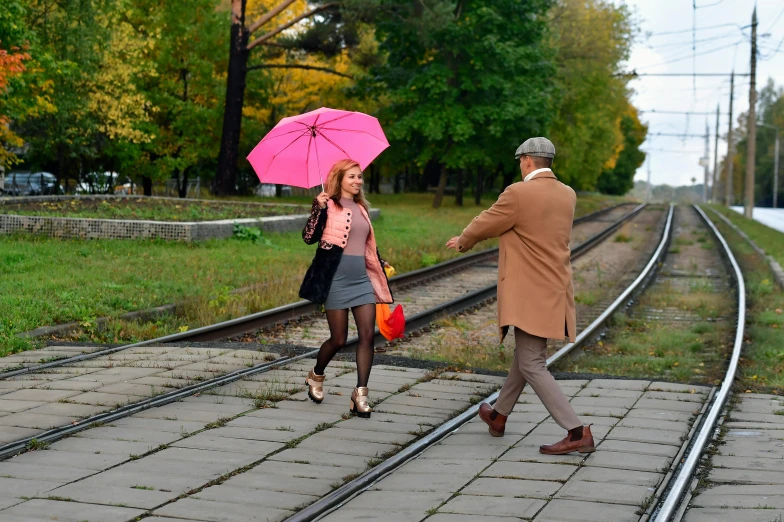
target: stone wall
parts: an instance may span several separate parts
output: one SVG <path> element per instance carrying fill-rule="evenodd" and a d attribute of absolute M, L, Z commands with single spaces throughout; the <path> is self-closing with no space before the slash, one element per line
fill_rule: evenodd
<path fill-rule="evenodd" d="M 81 218 L 6 215 L 0 214 L 0 235 L 6 235 L 18 232 L 41 235 L 58 238 L 107 239 L 158 239 L 184 241 L 227 238 L 232 236 L 234 223 L 257 228 L 268 233 L 278 233 L 302 230 L 309 216 L 305 214 L 242 219 L 196 222 L 175 222 Z M 379 209 L 371 209 L 371 216 L 374 220 L 380 215 Z"/>

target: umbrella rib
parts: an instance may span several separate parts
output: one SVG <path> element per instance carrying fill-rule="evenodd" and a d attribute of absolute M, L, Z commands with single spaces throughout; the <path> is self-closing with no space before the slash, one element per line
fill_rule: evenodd
<path fill-rule="evenodd" d="M 274 162 L 277 157 L 284 151 L 295 143 L 299 139 L 306 134 L 310 134 L 309 130 L 305 130 L 307 131 L 301 133 L 301 135 L 297 137 L 279 151 L 275 153 L 272 157 L 272 159 L 265 170 L 264 176 L 266 176 L 271 166 Z"/>
<path fill-rule="evenodd" d="M 290 131 L 273 136 L 269 136 L 269 135 L 262 139 L 261 142 L 264 142 L 273 139 L 286 136 L 290 134 L 299 133 L 303 132 L 303 130 L 301 129 L 296 129 L 291 131 Z"/>
<path fill-rule="evenodd" d="M 362 133 L 366 134 L 383 143 L 385 143 L 381 139 L 367 131 L 361 130 L 348 129 L 330 128 L 321 127 L 317 130 L 321 131 L 326 130 L 344 132 Z"/>
<path fill-rule="evenodd" d="M 351 159 L 351 157 L 344 149 L 339 146 L 319 130 L 317 130 L 318 134 L 322 136 L 325 140 L 331 144 L 336 148 L 345 154 L 348 159 Z"/>
<path fill-rule="evenodd" d="M 353 115 L 359 113 L 353 112 L 349 112 L 349 113 L 341 115 L 331 120 L 328 120 L 320 124 L 321 126 L 326 125 L 335 121 L 346 118 Z M 316 122 L 314 122 L 314 126 L 316 126 L 317 118 Z"/>

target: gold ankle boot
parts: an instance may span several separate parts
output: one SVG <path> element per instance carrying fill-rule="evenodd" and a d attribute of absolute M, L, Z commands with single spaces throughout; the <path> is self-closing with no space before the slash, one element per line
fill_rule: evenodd
<path fill-rule="evenodd" d="M 370 418 L 373 409 L 368 405 L 368 393 L 369 391 L 367 387 L 356 387 L 352 392 L 350 404 L 350 412 L 364 418 Z"/>
<path fill-rule="evenodd" d="M 313 369 L 311 369 L 306 380 L 306 384 L 308 385 L 308 395 L 313 402 L 320 403 L 324 400 L 323 383 L 325 379 L 325 375 L 317 375 Z"/>

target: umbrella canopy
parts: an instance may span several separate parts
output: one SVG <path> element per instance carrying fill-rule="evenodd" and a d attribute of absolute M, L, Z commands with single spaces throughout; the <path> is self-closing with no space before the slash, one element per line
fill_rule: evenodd
<path fill-rule="evenodd" d="M 364 113 L 321 108 L 301 115 L 284 118 L 266 135 L 247 157 L 262 183 L 274 183 L 309 188 L 319 185 L 335 163 L 343 159 L 351 159 L 359 163 L 363 171 L 389 144 L 377 119 Z"/>

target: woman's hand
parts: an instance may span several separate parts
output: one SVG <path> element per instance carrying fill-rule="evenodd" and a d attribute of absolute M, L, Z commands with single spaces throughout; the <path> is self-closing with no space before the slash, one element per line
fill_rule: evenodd
<path fill-rule="evenodd" d="M 330 199 L 329 195 L 325 192 L 321 192 L 317 197 L 316 195 L 316 199 L 319 205 L 322 209 L 326 208 L 328 200 Z"/>
<path fill-rule="evenodd" d="M 387 261 L 383 261 L 383 267 L 386 268 L 391 268 L 391 266 Z"/>

